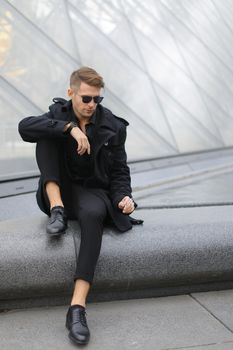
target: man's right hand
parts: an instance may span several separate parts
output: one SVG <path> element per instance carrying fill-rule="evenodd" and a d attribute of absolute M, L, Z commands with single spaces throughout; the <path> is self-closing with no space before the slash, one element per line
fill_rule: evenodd
<path fill-rule="evenodd" d="M 73 127 L 70 133 L 72 137 L 76 140 L 78 145 L 77 152 L 79 155 L 83 155 L 86 151 L 89 155 L 90 153 L 90 145 L 87 136 L 82 132 L 78 126 L 77 127 Z"/>

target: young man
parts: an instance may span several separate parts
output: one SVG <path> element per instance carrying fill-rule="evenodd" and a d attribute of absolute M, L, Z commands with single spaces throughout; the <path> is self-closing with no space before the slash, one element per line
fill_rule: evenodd
<path fill-rule="evenodd" d="M 47 227 L 47 235 L 52 236 L 59 236 L 64 233 L 67 227 L 67 219 L 78 219 L 81 230 L 81 244 L 74 278 L 75 282 L 73 295 L 70 307 L 67 314 L 66 325 L 69 330 L 69 336 L 76 344 L 85 344 L 89 342 L 90 335 L 85 316 L 86 299 L 93 280 L 95 268 L 100 252 L 104 222 L 110 219 L 120 231 L 124 232 L 132 228 L 133 219 L 127 215 L 134 211 L 135 205 L 131 195 L 130 175 L 126 160 L 125 144 L 127 123 L 124 119 L 114 116 L 111 111 L 100 104 L 103 99 L 101 93 L 104 86 L 103 78 L 94 70 L 88 67 L 82 67 L 71 74 L 68 92 L 69 101 L 59 98 L 55 98 L 47 113 L 40 116 L 24 118 L 19 124 L 19 132 L 24 141 L 37 143 L 36 154 L 37 161 L 41 174 L 37 196 L 37 201 L 40 209 L 50 216 Z"/>

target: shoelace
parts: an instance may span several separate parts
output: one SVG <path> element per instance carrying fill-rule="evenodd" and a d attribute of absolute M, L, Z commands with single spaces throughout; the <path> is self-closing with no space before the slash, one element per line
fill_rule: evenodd
<path fill-rule="evenodd" d="M 62 210 L 56 209 L 58 210 L 54 210 L 51 215 L 51 223 L 53 223 L 56 219 L 57 221 L 57 216 L 63 215 L 63 214 Z M 58 220 L 60 221 L 62 220 L 59 216 Z"/>
<path fill-rule="evenodd" d="M 85 310 L 83 310 L 77 309 L 77 311 L 76 309 L 74 313 L 73 311 L 73 323 L 77 323 L 79 322 L 84 326 L 86 327 L 87 325 L 86 317 L 86 313 Z"/>

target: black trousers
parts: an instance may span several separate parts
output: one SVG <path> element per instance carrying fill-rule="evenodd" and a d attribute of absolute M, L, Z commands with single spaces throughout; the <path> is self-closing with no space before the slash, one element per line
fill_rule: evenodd
<path fill-rule="evenodd" d="M 41 140 L 37 143 L 36 154 L 37 163 L 41 173 L 41 179 L 44 185 L 44 198 L 48 206 L 49 206 L 48 198 L 45 189 L 45 184 L 49 181 L 54 181 L 59 185 L 64 206 L 68 216 L 77 219 L 80 225 L 81 231 L 81 241 L 74 280 L 78 279 L 82 279 L 92 284 L 94 276 L 95 269 L 101 249 L 104 221 L 107 216 L 107 209 L 105 201 L 94 193 L 92 193 L 92 188 L 86 188 L 79 184 L 71 181 L 64 170 L 64 163 L 61 158 L 63 153 L 57 142 L 52 140 Z"/>

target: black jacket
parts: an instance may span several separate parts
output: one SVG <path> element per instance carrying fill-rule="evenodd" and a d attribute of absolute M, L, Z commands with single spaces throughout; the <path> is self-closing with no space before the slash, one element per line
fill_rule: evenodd
<path fill-rule="evenodd" d="M 95 176 L 102 183 L 102 187 L 107 189 L 112 203 L 114 213 L 124 217 L 126 222 L 126 215 L 122 214 L 117 207 L 120 200 L 125 196 L 131 197 L 131 184 L 129 168 L 127 165 L 127 158 L 125 150 L 126 128 L 129 125 L 127 121 L 112 114 L 112 112 L 101 105 L 98 105 L 96 111 L 96 131 L 93 139 L 91 151 L 93 153 Z M 56 102 L 50 106 L 48 112 L 40 116 L 33 116 L 24 118 L 19 124 L 19 132 L 23 140 L 27 142 L 37 142 L 42 139 L 53 139 L 59 142 L 70 136 L 63 133 L 65 124 L 70 121 L 71 117 L 70 111 L 72 107 L 72 103 L 63 99 L 56 98 L 52 101 Z"/>

